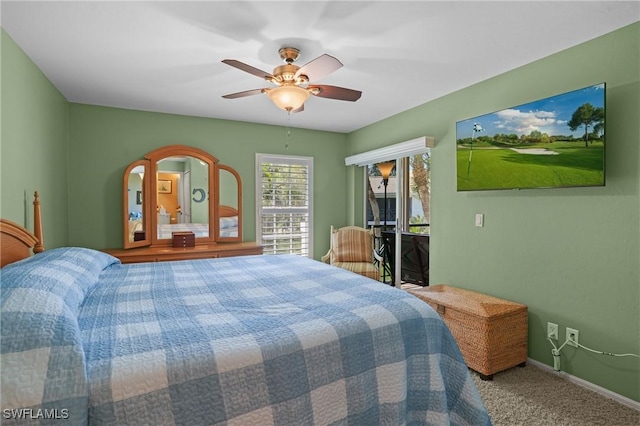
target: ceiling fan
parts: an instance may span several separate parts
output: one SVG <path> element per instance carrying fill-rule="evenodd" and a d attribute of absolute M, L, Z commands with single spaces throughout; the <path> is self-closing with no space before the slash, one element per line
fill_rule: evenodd
<path fill-rule="evenodd" d="M 359 99 L 362 93 L 361 91 L 328 85 L 309 84 L 330 74 L 344 65 L 339 60 L 332 56 L 324 54 L 300 67 L 293 64 L 299 57 L 299 49 L 291 47 L 284 47 L 279 50 L 280 57 L 284 60 L 285 64 L 276 67 L 271 74 L 234 59 L 226 59 L 221 62 L 264 79 L 269 82 L 273 83 L 276 87 L 255 89 L 224 95 L 223 98 L 232 99 L 266 93 L 276 106 L 289 112 L 300 112 L 304 110 L 304 102 L 312 95 L 319 97 L 347 101 L 355 101 Z"/>

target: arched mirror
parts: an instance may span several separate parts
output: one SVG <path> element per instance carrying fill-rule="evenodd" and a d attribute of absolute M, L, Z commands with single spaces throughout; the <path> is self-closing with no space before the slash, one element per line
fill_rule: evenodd
<path fill-rule="evenodd" d="M 206 243 L 215 241 L 212 224 L 214 223 L 214 206 L 212 194 L 215 189 L 214 173 L 218 160 L 211 155 L 198 149 L 184 146 L 168 146 L 152 152 L 147 155 L 155 180 L 151 180 L 151 191 L 155 198 L 155 213 L 151 218 L 152 227 L 155 232 L 152 235 L 152 245 L 172 245 L 172 232 L 193 232 L 197 241 Z"/>
<path fill-rule="evenodd" d="M 148 163 L 145 159 L 133 163 L 125 170 L 124 179 L 123 195 L 124 215 L 124 236 L 125 248 L 144 246 L 149 245 L 151 239 L 148 230 L 148 225 L 149 203 L 147 202 L 149 190 L 148 179 L 144 179 L 148 172 Z"/>
<path fill-rule="evenodd" d="M 172 232 L 193 232 L 196 239 L 196 245 L 223 242 L 242 241 L 242 185 L 240 177 L 233 168 L 218 164 L 218 159 L 205 151 L 181 145 L 171 145 L 148 153 L 145 160 L 139 160 L 131 164 L 125 172 L 125 231 L 124 248 L 131 248 L 147 245 L 156 246 L 169 246 L 173 243 Z"/>

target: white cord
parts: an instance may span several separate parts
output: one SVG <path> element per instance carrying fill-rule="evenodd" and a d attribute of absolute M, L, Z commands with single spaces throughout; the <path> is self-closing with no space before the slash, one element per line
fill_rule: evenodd
<path fill-rule="evenodd" d="M 562 350 L 566 344 L 570 342 L 570 339 L 567 339 L 558 349 L 555 345 L 552 339 L 550 338 L 548 338 L 548 340 L 552 345 L 554 349 L 554 350 L 558 352 Z"/>
<path fill-rule="evenodd" d="M 580 348 L 582 348 L 593 353 L 609 356 L 618 357 L 622 357 L 631 356 L 640 358 L 640 355 L 634 354 L 632 353 L 618 354 L 606 352 L 594 350 L 583 345 L 572 341 L 570 339 L 566 339 L 564 343 L 558 348 L 556 346 L 551 338 L 547 338 L 553 347 L 551 351 L 552 355 L 554 359 L 554 363 L 553 367 L 555 371 L 561 371 L 560 364 L 560 352 L 564 347 L 567 343 L 572 342 L 576 344 Z"/>
<path fill-rule="evenodd" d="M 640 355 L 635 354 L 631 353 L 619 354 L 605 352 L 594 350 L 583 345 L 578 343 L 576 343 L 579 347 L 594 353 L 609 356 L 618 357 L 622 357 L 631 356 L 640 358 Z"/>
<path fill-rule="evenodd" d="M 551 352 L 553 356 L 554 360 L 554 364 L 553 366 L 554 370 L 559 372 L 560 370 L 560 354 L 559 350 L 555 345 L 552 339 L 548 337 L 548 341 L 552 344 L 553 348 Z"/>

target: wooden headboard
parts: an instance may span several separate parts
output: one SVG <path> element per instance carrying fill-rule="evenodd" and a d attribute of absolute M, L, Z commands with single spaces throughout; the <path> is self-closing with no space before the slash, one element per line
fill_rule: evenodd
<path fill-rule="evenodd" d="M 230 206 L 224 205 L 220 205 L 218 211 L 219 217 L 229 217 L 238 216 L 238 209 L 235 208 Z"/>
<path fill-rule="evenodd" d="M 14 222 L 4 219 L 0 219 L 0 268 L 6 265 L 31 256 L 30 250 L 35 254 L 44 251 L 42 232 L 41 215 L 39 197 L 37 190 L 34 194 L 34 199 L 33 203 L 34 209 L 34 234 L 30 233 L 28 230 Z"/>

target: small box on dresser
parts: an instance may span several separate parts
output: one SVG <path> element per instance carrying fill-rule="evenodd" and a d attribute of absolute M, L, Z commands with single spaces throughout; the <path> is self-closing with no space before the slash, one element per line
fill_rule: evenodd
<path fill-rule="evenodd" d="M 195 247 L 195 234 L 192 232 L 172 232 L 173 247 Z"/>
<path fill-rule="evenodd" d="M 440 314 L 454 337 L 469 368 L 478 372 L 483 380 L 492 380 L 493 374 L 518 365 L 524 367 L 527 357 L 527 344 L 528 330 L 527 307 L 528 306 L 476 292 L 445 285 L 437 285 L 418 289 L 407 290 L 427 303 Z"/>

